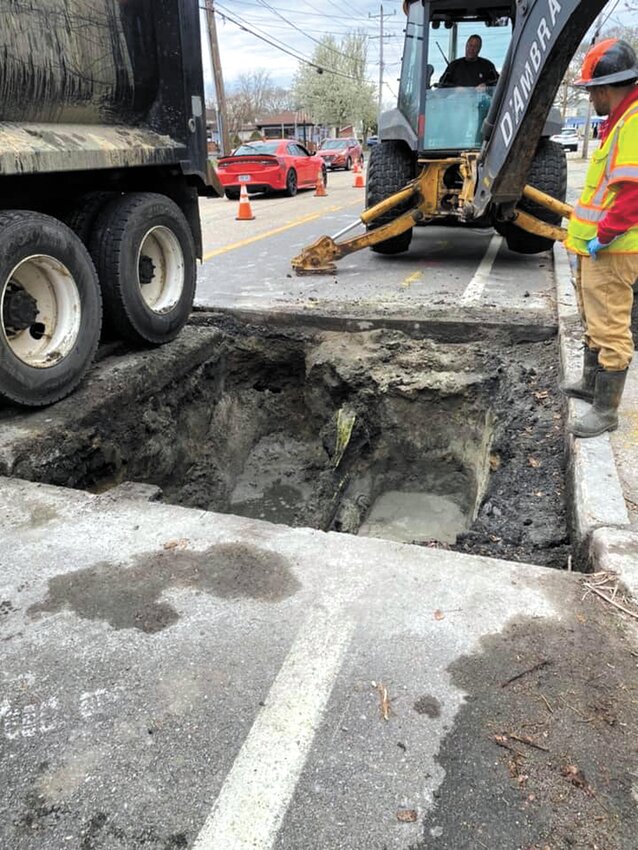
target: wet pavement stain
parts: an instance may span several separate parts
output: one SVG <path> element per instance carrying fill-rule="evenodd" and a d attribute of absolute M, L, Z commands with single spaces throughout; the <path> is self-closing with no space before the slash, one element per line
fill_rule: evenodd
<path fill-rule="evenodd" d="M 430 695 L 423 695 L 415 701 L 413 708 L 419 714 L 426 715 L 432 719 L 438 718 L 441 714 L 441 705 L 438 699 Z"/>
<path fill-rule="evenodd" d="M 294 594 L 302 586 L 290 571 L 287 561 L 279 555 L 253 546 L 241 544 L 220 544 L 201 552 L 159 552 L 138 556 L 132 565 L 101 563 L 87 569 L 57 576 L 50 580 L 46 599 L 31 606 L 27 613 L 32 617 L 47 613 L 55 613 L 69 608 L 82 618 L 107 621 L 115 630 L 133 628 L 148 633 L 158 632 L 177 622 L 180 614 L 169 604 L 158 599 L 169 587 L 192 588 L 219 598 L 233 600 L 248 599 L 267 602 L 279 602 Z"/>

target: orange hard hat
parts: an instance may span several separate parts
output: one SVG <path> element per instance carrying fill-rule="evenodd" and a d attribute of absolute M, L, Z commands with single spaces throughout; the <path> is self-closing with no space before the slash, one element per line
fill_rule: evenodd
<path fill-rule="evenodd" d="M 628 43 L 618 38 L 607 38 L 593 45 L 588 51 L 584 59 L 581 71 L 581 77 L 574 82 L 575 86 L 587 88 L 615 83 L 628 82 L 638 79 L 638 70 L 636 53 Z"/>

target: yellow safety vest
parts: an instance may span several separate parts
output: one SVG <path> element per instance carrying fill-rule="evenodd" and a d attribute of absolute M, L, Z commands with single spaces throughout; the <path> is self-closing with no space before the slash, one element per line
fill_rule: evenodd
<path fill-rule="evenodd" d="M 638 181 L 638 104 L 635 100 L 622 115 L 600 148 L 594 152 L 586 175 L 584 188 L 570 218 L 565 245 L 569 251 L 587 256 L 587 242 L 597 236 L 598 223 L 613 204 L 619 183 L 623 181 Z M 611 253 L 638 253 L 638 226 L 634 226 L 612 242 L 604 251 Z"/>

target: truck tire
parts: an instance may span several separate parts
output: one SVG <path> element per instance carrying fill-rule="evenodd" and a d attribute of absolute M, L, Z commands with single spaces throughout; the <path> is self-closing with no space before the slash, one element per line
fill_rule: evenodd
<path fill-rule="evenodd" d="M 565 200 L 567 184 L 567 164 L 565 152 L 560 144 L 546 139 L 541 139 L 527 178 L 527 183 L 561 201 Z M 554 240 L 529 233 L 509 222 L 497 222 L 496 229 L 506 240 L 508 248 L 516 253 L 527 254 L 535 254 L 552 249 Z M 543 221 L 555 225 L 561 225 L 561 216 L 524 198 L 517 204 L 520 209 L 533 215 Z"/>
<path fill-rule="evenodd" d="M 95 263 L 103 295 L 105 320 L 111 330 L 132 343 L 163 344 L 175 338 L 187 321 L 192 307 L 196 281 L 195 250 L 193 236 L 185 216 L 177 205 L 168 197 L 153 193 L 132 193 L 116 198 L 105 207 L 95 223 L 89 249 Z"/>
<path fill-rule="evenodd" d="M 372 206 L 387 198 L 405 187 L 415 176 L 415 163 L 413 154 L 406 145 L 398 141 L 384 141 L 372 147 L 369 158 L 366 193 L 366 207 Z M 379 254 L 392 255 L 407 251 L 412 240 L 412 228 L 396 236 L 372 246 L 371 250 Z M 393 220 L 411 206 L 409 201 L 396 207 L 390 212 L 383 215 L 367 226 L 367 230 L 373 230 Z"/>
<path fill-rule="evenodd" d="M 99 341 L 102 317 L 100 292 L 96 272 L 88 252 L 76 234 L 62 222 L 44 214 L 28 211 L 5 211 L 0 213 L 0 398 L 25 406 L 38 407 L 53 403 L 68 395 L 80 382 L 93 360 Z"/>
<path fill-rule="evenodd" d="M 240 189 L 226 189 L 225 192 L 226 198 L 232 201 L 239 200 L 240 194 Z"/>
<path fill-rule="evenodd" d="M 76 233 L 85 245 L 89 245 L 94 224 L 104 207 L 116 197 L 116 193 L 107 191 L 94 191 L 80 197 L 62 218 L 65 223 Z"/>

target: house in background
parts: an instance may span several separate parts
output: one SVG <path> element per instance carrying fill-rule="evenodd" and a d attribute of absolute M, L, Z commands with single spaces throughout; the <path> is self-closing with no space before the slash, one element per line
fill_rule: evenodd
<path fill-rule="evenodd" d="M 286 138 L 296 139 L 309 148 L 313 150 L 322 137 L 322 130 L 307 113 L 299 111 L 287 111 L 257 118 L 255 124 L 258 131 L 265 139 Z"/>
<path fill-rule="evenodd" d="M 209 154 L 218 154 L 221 145 L 220 134 L 218 128 L 217 114 L 214 109 L 207 108 L 206 115 L 208 150 Z M 237 137 L 241 143 L 254 139 L 258 132 L 255 124 L 244 124 L 237 133 L 231 134 L 231 147 L 237 144 Z"/>

